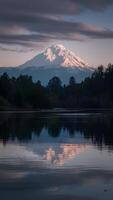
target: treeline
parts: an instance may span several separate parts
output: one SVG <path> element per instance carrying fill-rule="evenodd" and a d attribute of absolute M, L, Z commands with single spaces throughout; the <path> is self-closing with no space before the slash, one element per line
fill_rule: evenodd
<path fill-rule="evenodd" d="M 47 86 L 43 86 L 40 81 L 34 82 L 32 81 L 32 77 L 27 75 L 21 75 L 17 78 L 14 77 L 10 78 L 6 72 L 0 78 L 0 109 L 18 108 L 19 109 L 34 109 L 59 108 L 113 108 L 113 65 L 109 64 L 105 70 L 103 66 L 98 67 L 98 69 L 93 73 L 91 77 L 86 78 L 83 82 L 77 84 L 74 76 L 70 77 L 68 85 L 63 85 L 61 81 L 58 77 L 54 77 L 49 81 Z"/>

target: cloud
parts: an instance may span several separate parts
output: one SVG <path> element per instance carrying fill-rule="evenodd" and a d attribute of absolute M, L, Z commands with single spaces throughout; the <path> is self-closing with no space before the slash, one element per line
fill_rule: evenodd
<path fill-rule="evenodd" d="M 0 0 L 1 4 L 0 9 L 3 14 L 5 10 L 5 12 L 8 16 L 8 13 L 26 13 L 24 14 L 31 13 L 56 14 L 77 14 L 81 11 L 88 9 L 95 11 L 95 10 L 100 11 L 112 5 L 113 5 L 113 1 L 111 0 L 45 0 L 18 0 Z"/>
<path fill-rule="evenodd" d="M 88 9 L 94 11 L 102 11 L 108 7 L 112 6 L 113 5 L 113 1 L 111 0 L 71 0 L 72 3 L 79 7 L 77 8 L 82 11 Z"/>
<path fill-rule="evenodd" d="M 74 16 L 82 12 L 87 10 L 96 11 L 100 12 L 113 4 L 112 0 L 83 0 L 85 1 L 77 0 L 20 0 L 0 0 L 1 5 L 0 8 L 0 44 L 19 45 L 33 47 L 37 46 L 38 44 L 45 43 L 49 41 L 60 40 L 65 40 L 84 41 L 88 39 L 109 39 L 113 38 L 113 31 L 105 28 L 98 28 L 98 27 L 79 22 L 74 22 L 66 21 L 65 16 L 73 15 Z"/>

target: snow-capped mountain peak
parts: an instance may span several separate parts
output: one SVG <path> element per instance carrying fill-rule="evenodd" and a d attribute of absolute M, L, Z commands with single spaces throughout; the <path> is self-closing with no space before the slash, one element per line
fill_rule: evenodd
<path fill-rule="evenodd" d="M 29 61 L 22 65 L 21 66 L 22 68 L 31 67 L 36 67 L 53 68 L 59 67 L 70 68 L 89 68 L 89 67 L 88 63 L 87 63 L 77 56 L 72 52 L 64 47 L 63 45 L 59 44 L 57 45 L 53 45 L 45 50 L 45 51 L 39 54 Z"/>
<path fill-rule="evenodd" d="M 78 83 L 82 81 L 87 77 L 90 77 L 94 71 L 94 69 L 85 62 L 84 61 L 62 45 L 60 44 L 56 45 L 53 45 L 46 49 L 45 50 L 45 51 L 39 54 L 24 64 L 18 67 L 12 68 L 7 68 L 7 70 L 2 68 L 0 70 L 0 74 L 3 74 L 3 72 L 7 72 L 10 77 L 17 77 L 20 75 L 27 75 L 32 76 L 33 81 L 36 82 L 38 81 L 36 80 L 40 80 L 42 84 L 47 85 L 50 79 L 51 79 L 55 76 L 59 77 L 61 80 L 63 84 L 68 84 L 71 76 L 75 77 L 76 82 L 78 82 Z"/>

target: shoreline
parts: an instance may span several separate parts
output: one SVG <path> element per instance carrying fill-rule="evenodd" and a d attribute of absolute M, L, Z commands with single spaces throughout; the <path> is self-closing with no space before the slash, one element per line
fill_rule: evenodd
<path fill-rule="evenodd" d="M 47 109 L 31 110 L 26 110 L 22 109 L 18 110 L 19 109 L 11 110 L 0 110 L 0 114 L 5 113 L 3 114 L 8 113 L 13 113 L 11 114 L 16 113 L 14 114 L 19 113 L 24 113 L 22 114 L 26 113 L 25 114 L 29 113 L 27 114 L 34 113 L 107 113 L 105 112 L 109 113 L 113 113 L 113 108 L 88 108 L 72 109 L 65 109 L 61 108 L 63 109 L 58 108 L 55 108 L 51 109 Z"/>

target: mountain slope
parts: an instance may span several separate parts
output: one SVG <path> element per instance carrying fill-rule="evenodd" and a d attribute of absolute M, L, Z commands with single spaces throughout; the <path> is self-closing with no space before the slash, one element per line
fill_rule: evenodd
<path fill-rule="evenodd" d="M 82 59 L 77 56 L 72 52 L 67 49 L 62 45 L 52 45 L 51 47 L 47 48 L 44 52 L 39 54 L 29 61 L 22 65 L 21 66 L 22 68 L 31 67 L 42 67 L 42 66 L 46 68 L 61 67 L 73 68 L 77 67 L 82 68 L 89 68 L 89 67 L 88 63 L 84 62 Z"/>
<path fill-rule="evenodd" d="M 92 72 L 93 74 L 94 69 L 92 68 L 85 62 L 80 58 L 75 55 L 75 54 L 64 47 L 65 46 L 59 45 L 53 45 L 45 50 L 44 52 L 39 54 L 32 59 L 23 64 L 18 67 L 12 68 L 0 68 L 0 74 L 2 74 L 5 72 L 7 72 L 10 77 L 14 76 L 17 77 L 21 74 L 24 75 L 31 75 L 34 81 L 40 80 L 44 85 L 48 83 L 48 82 L 53 76 L 57 76 L 61 79 L 64 84 L 67 84 L 69 80 L 70 76 L 74 76 L 77 82 L 81 82 L 83 80 L 87 77 L 91 76 Z"/>

